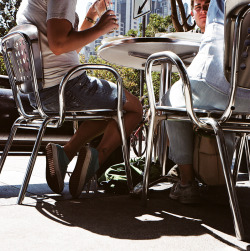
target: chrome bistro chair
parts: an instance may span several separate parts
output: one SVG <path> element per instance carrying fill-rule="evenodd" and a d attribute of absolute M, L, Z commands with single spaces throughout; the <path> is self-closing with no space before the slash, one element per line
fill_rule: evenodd
<path fill-rule="evenodd" d="M 122 80 L 118 73 L 111 67 L 106 65 L 85 64 L 77 66 L 70 70 L 62 79 L 59 88 L 59 111 L 56 113 L 45 112 L 41 103 L 39 92 L 43 87 L 43 77 L 42 60 L 39 39 L 39 33 L 35 25 L 23 25 L 14 27 L 7 35 L 2 38 L 1 43 L 2 51 L 15 101 L 19 116 L 13 124 L 5 148 L 1 157 L 0 166 L 0 172 L 1 172 L 16 132 L 19 128 L 38 131 L 35 143 L 29 161 L 24 179 L 18 197 L 17 203 L 21 204 L 24 198 L 34 166 L 40 145 L 46 128 L 60 128 L 65 121 L 72 121 L 75 126 L 77 121 L 92 120 L 101 120 L 114 119 L 118 124 L 120 129 L 123 146 L 123 156 L 127 167 L 129 190 L 132 191 L 132 181 L 129 167 L 129 159 L 127 143 L 124 127 L 122 101 Z M 67 83 L 73 74 L 83 70 L 104 70 L 111 73 L 115 77 L 118 88 L 117 94 L 118 102 L 117 109 L 114 110 L 106 109 L 85 110 L 80 112 L 65 110 L 64 91 Z M 28 94 L 32 92 L 35 96 L 37 109 L 30 111 L 26 111 L 22 98 L 22 94 Z"/>
<path fill-rule="evenodd" d="M 173 119 L 178 120 L 189 120 L 201 129 L 213 131 L 215 135 L 223 168 L 226 183 L 236 236 L 240 240 L 245 239 L 244 229 L 238 203 L 235 187 L 235 181 L 232 174 L 224 137 L 224 131 L 237 132 L 241 137 L 241 148 L 246 142 L 246 135 L 250 133 L 250 123 L 249 114 L 234 112 L 235 96 L 238 87 L 250 89 L 250 58 L 248 54 L 250 46 L 250 1 L 234 0 L 227 0 L 225 6 L 225 52 L 224 61 L 225 75 L 231 86 L 231 90 L 227 107 L 223 111 L 201 110 L 193 108 L 192 97 L 189 78 L 182 60 L 173 52 L 166 51 L 153 54 L 149 57 L 146 63 L 146 80 L 148 91 L 149 103 L 151 114 L 148 136 L 144 177 L 143 183 L 142 198 L 144 204 L 146 203 L 149 184 L 148 179 L 151 160 L 152 155 L 153 135 L 158 123 L 163 120 Z M 157 63 L 165 63 L 169 66 L 176 66 L 180 74 L 183 85 L 183 92 L 185 96 L 186 108 L 179 108 L 157 105 L 152 82 L 152 66 Z"/>

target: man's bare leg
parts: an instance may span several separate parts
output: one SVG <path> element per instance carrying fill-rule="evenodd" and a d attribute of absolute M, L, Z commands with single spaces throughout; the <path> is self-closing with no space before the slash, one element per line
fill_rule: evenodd
<path fill-rule="evenodd" d="M 94 138 L 102 134 L 106 127 L 107 127 L 108 121 L 102 120 L 87 120 L 89 121 L 85 121 L 81 124 L 76 132 L 72 137 L 69 142 L 65 143 L 64 150 L 70 161 L 71 161 L 80 149 L 83 146 L 88 142 L 89 142 Z"/>
<path fill-rule="evenodd" d="M 97 148 L 97 149 L 99 153 L 99 163 L 101 164 L 105 162 L 110 155 L 122 142 L 120 132 L 117 123 L 114 121 L 110 121 L 107 126 L 104 132 L 104 135 L 100 143 Z M 128 136 L 129 136 L 139 123 L 142 119 L 142 107 L 140 101 L 134 96 L 128 92 L 125 92 L 127 101 L 123 107 L 126 112 L 124 116 L 124 124 L 127 137 Z"/>
<path fill-rule="evenodd" d="M 99 164 L 103 164 L 108 157 L 121 143 L 121 138 L 119 129 L 117 124 L 115 120 L 105 121 L 101 120 L 99 121 L 87 121 L 81 124 L 79 128 L 68 143 L 64 146 L 64 150 L 69 159 L 71 160 L 85 143 L 89 142 L 93 138 L 103 133 L 104 132 L 103 138 L 97 148 L 99 155 Z M 126 112 L 124 116 L 124 122 L 126 134 L 130 135 L 131 133 L 136 127 L 142 118 L 142 108 L 141 104 L 137 98 L 131 94 L 125 90 L 126 102 L 123 108 Z"/>

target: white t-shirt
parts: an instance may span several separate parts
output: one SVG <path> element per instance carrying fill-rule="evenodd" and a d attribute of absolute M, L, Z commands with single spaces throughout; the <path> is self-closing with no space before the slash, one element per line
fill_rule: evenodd
<path fill-rule="evenodd" d="M 61 79 L 66 73 L 71 68 L 80 64 L 77 52 L 73 51 L 59 55 L 55 55 L 50 49 L 48 44 L 47 33 L 47 28 L 46 24 L 47 20 L 54 18 L 66 19 L 71 22 L 73 28 L 77 30 L 78 22 L 78 17 L 75 12 L 77 0 L 23 0 L 20 6 L 19 10 L 17 14 L 17 25 L 26 24 L 32 24 L 36 25 L 39 31 L 43 61 L 44 77 L 44 88 L 52 87 L 60 83 Z M 79 75 L 79 73 L 75 75 Z"/>

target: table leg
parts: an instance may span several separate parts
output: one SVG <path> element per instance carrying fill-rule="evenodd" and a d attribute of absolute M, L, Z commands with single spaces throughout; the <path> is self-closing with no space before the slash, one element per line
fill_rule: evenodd
<path fill-rule="evenodd" d="M 162 176 L 166 175 L 166 171 L 167 153 L 167 138 L 166 121 L 161 121 L 158 127 L 159 132 L 158 133 L 158 155 L 160 163 L 162 167 Z M 172 64 L 170 63 L 165 63 L 165 62 L 161 64 L 161 78 L 159 98 L 159 105 L 162 105 L 162 98 L 166 92 L 167 92 L 170 87 L 171 83 Z"/>
<path fill-rule="evenodd" d="M 144 93 L 144 72 L 142 69 L 140 72 L 140 79 L 139 94 L 141 98 L 143 97 Z M 138 155 L 141 156 L 142 152 L 142 130 L 139 130 L 138 135 L 139 140 L 138 141 Z M 144 102 L 142 99 L 142 107 Z"/>

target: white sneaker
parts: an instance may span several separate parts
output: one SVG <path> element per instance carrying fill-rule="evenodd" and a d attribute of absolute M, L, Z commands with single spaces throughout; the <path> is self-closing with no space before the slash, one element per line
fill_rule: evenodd
<path fill-rule="evenodd" d="M 180 180 L 172 186 L 169 196 L 172 199 L 177 200 L 181 203 L 186 204 L 195 204 L 200 202 L 199 188 L 197 183 L 195 182 L 187 186 L 181 186 Z"/>

